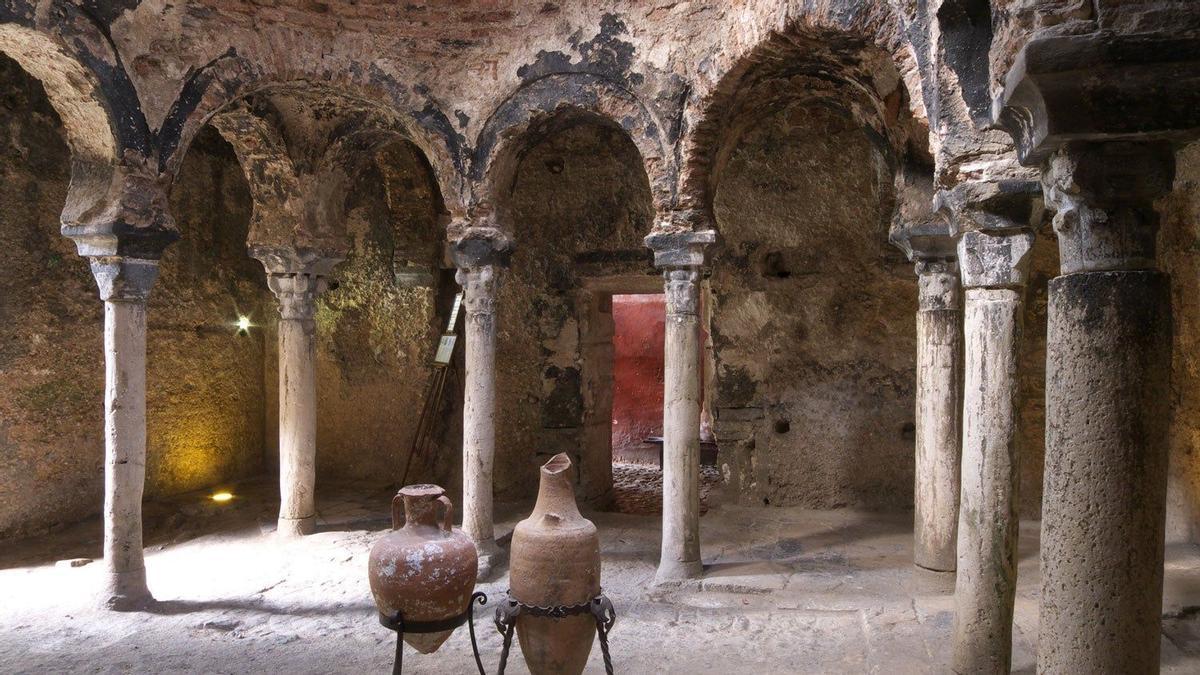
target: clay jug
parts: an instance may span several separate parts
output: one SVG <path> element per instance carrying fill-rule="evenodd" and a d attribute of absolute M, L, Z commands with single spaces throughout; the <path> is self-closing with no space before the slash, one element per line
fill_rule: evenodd
<path fill-rule="evenodd" d="M 541 607 L 586 604 L 600 592 L 600 553 L 598 532 L 594 524 L 581 516 L 575 501 L 571 461 L 567 454 L 559 453 L 542 466 L 539 492 L 534 510 L 529 517 L 517 524 L 512 539 L 510 573 L 510 586 L 513 597 L 520 602 Z M 517 620 L 517 635 L 526 662 L 532 675 L 569 675 L 582 673 L 594 641 L 595 623 L 590 612 L 558 619 L 520 615 Z"/>
<path fill-rule="evenodd" d="M 476 548 L 468 536 L 453 527 L 453 508 L 442 487 L 423 484 L 403 487 L 392 500 L 393 530 L 375 543 L 370 552 L 368 570 L 371 590 L 380 613 L 391 618 L 400 610 L 405 621 L 429 622 L 449 619 L 466 612 L 475 586 L 478 566 Z M 434 653 L 452 633 L 454 629 L 428 634 L 404 633 L 404 641 L 423 654 Z M 439 505 L 444 508 L 440 520 L 437 513 Z"/>

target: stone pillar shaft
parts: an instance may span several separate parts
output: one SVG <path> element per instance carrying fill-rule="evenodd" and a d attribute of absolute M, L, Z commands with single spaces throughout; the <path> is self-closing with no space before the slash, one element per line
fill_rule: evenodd
<path fill-rule="evenodd" d="M 660 580 L 666 580 L 698 577 L 702 571 L 699 534 L 699 473 L 700 381 L 699 271 L 695 268 L 679 268 L 664 271 L 666 312 L 664 358 L 664 391 L 663 518 L 660 562 L 657 575 Z"/>
<path fill-rule="evenodd" d="M 1168 146 L 1115 144 L 1069 146 L 1050 158 L 1043 170 L 1043 186 L 1055 217 L 1063 275 L 1050 281 L 1047 343 L 1046 448 L 1041 544 L 1041 579 L 1038 671 L 1044 673 L 1150 673 L 1159 671 L 1160 659 L 1163 553 L 1170 406 L 1171 308 L 1169 276 L 1154 270 L 1157 219 L 1152 202 L 1171 188 L 1174 156 Z"/>
<path fill-rule="evenodd" d="M 1034 236 L 1026 230 L 990 234 L 978 231 L 965 232 L 958 243 L 964 290 L 964 363 L 961 483 L 958 529 L 953 668 L 956 673 L 1009 673 L 1011 657 L 1011 630 L 1016 581 L 1016 554 L 1019 523 L 1017 509 L 1019 458 L 1017 442 L 1018 402 L 1017 363 L 1022 321 L 1022 300 L 1028 256 Z"/>
<path fill-rule="evenodd" d="M 283 245 L 254 244 L 249 247 L 251 255 L 262 262 L 267 272 L 268 286 L 279 302 L 279 458 L 280 508 L 276 532 L 284 537 L 314 533 L 316 522 L 315 491 L 317 445 L 316 438 L 317 397 L 316 392 L 316 331 L 314 317 L 317 297 L 326 290 L 328 273 L 343 259 L 339 251 Z"/>
<path fill-rule="evenodd" d="M 105 304 L 104 343 L 105 357 L 105 449 L 104 556 L 104 584 L 101 590 L 101 604 L 113 609 L 133 609 L 152 599 L 147 586 L 142 541 L 142 498 L 144 490 L 146 450 L 146 302 L 158 271 L 158 261 L 117 258 L 93 258 L 91 266 Z"/>
<path fill-rule="evenodd" d="M 293 274 L 273 273 L 268 275 L 268 284 L 280 302 L 279 343 L 279 457 L 280 507 L 278 519 L 278 533 L 289 536 L 310 534 L 315 531 L 316 425 L 315 303 L 317 295 L 323 290 L 325 283 L 321 277 L 303 273 Z"/>
<path fill-rule="evenodd" d="M 495 541 L 493 517 L 493 477 L 495 458 L 495 392 L 496 320 L 495 299 L 501 268 L 495 265 L 482 265 L 457 272 L 458 283 L 463 287 L 465 315 L 465 387 L 463 417 L 463 530 L 475 543 L 482 559 L 495 555 L 500 551 Z"/>
<path fill-rule="evenodd" d="M 921 567 L 937 571 L 955 571 L 960 482 L 960 437 L 962 342 L 961 288 L 956 263 L 949 261 L 917 262 L 919 285 L 919 305 L 917 316 L 916 462 L 915 467 L 914 562 Z"/>

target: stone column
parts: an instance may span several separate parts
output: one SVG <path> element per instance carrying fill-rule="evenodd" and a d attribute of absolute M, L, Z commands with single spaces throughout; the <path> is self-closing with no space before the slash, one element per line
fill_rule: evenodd
<path fill-rule="evenodd" d="M 918 279 L 916 424 L 914 495 L 914 563 L 927 570 L 955 571 L 960 479 L 960 464 L 962 333 L 961 291 L 955 244 L 944 222 L 933 221 L 914 225 L 893 233 L 892 241 L 914 262 Z"/>
<path fill-rule="evenodd" d="M 1028 258 L 1034 237 L 1027 228 L 987 232 L 970 231 L 960 235 L 959 256 L 964 294 L 964 362 L 961 485 L 957 543 L 953 669 L 960 674 L 1009 673 L 1011 657 L 1011 630 L 1016 580 L 1016 555 L 1018 528 L 1017 497 L 1019 474 L 1017 439 L 1017 366 Z"/>
<path fill-rule="evenodd" d="M 699 284 L 704 257 L 704 247 L 716 239 L 713 232 L 687 232 L 682 234 L 650 235 L 645 242 L 655 251 L 655 265 L 663 270 L 666 309 L 664 366 L 663 471 L 663 518 L 660 561 L 656 576 L 657 583 L 667 583 L 702 576 L 699 525 L 700 364 Z"/>
<path fill-rule="evenodd" d="M 957 264 L 955 260 L 920 260 L 915 264 L 919 282 L 917 330 L 916 457 L 915 465 L 914 560 L 916 565 L 935 571 L 954 571 L 956 567 L 956 547 L 960 483 L 960 463 L 962 336 L 961 290 Z"/>
<path fill-rule="evenodd" d="M 316 394 L 315 331 L 314 317 L 316 297 L 327 288 L 326 276 L 342 258 L 329 254 L 286 248 L 252 247 L 252 255 L 262 261 L 268 273 L 268 286 L 278 299 L 280 308 L 279 338 L 279 457 L 280 503 L 277 531 L 282 536 L 306 535 L 315 531 Z"/>
<path fill-rule="evenodd" d="M 463 289 L 463 305 L 465 312 L 465 365 L 463 417 L 463 468 L 462 529 L 476 545 L 481 576 L 489 575 L 502 554 L 495 540 L 493 504 L 493 477 L 495 460 L 496 354 L 496 297 L 503 268 L 507 265 L 510 245 L 495 228 L 474 228 L 453 244 L 452 251 L 458 271 L 455 278 Z"/>
<path fill-rule="evenodd" d="M 1163 548 L 1170 406 L 1171 308 L 1169 277 L 1155 269 L 1155 239 L 1159 221 L 1152 202 L 1172 188 L 1174 157 L 1167 144 L 1070 144 L 1050 157 L 1043 168 L 1043 188 L 1055 212 L 1054 226 L 1059 242 L 1062 275 L 1050 281 L 1047 346 L 1046 445 L 1041 543 L 1041 581 L 1038 671 L 1044 673 L 1156 673 L 1160 664 Z"/>
<path fill-rule="evenodd" d="M 142 499 L 144 488 L 146 448 L 146 302 L 158 273 L 158 260 L 117 257 L 93 257 L 90 266 L 105 305 L 104 341 L 105 357 L 105 451 L 104 564 L 101 603 L 108 608 L 121 610 L 136 609 L 153 600 L 147 586 L 142 541 Z"/>

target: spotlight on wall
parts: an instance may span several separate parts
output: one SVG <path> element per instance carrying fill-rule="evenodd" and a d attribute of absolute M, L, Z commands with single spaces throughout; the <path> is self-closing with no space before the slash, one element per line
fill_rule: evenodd
<path fill-rule="evenodd" d="M 236 324 L 238 334 L 244 336 L 248 334 L 249 329 L 252 325 L 249 317 L 243 315 L 238 317 Z"/>
<path fill-rule="evenodd" d="M 231 501 L 233 497 L 232 493 L 225 491 L 221 491 L 213 494 L 211 498 L 214 502 L 223 503 Z"/>

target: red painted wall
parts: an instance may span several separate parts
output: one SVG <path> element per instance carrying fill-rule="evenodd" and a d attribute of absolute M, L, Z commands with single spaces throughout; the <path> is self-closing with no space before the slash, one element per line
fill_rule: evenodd
<path fill-rule="evenodd" d="M 642 443 L 647 436 L 662 436 L 665 307 L 663 295 L 614 295 L 612 306 L 614 325 L 612 446 L 615 459 L 635 459 L 657 463 L 657 448 Z"/>

